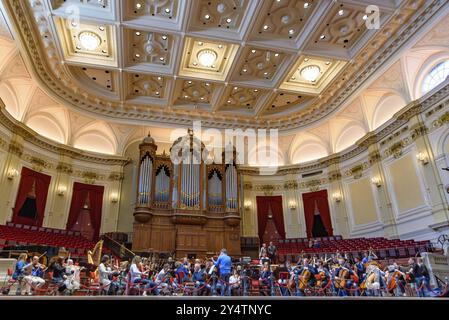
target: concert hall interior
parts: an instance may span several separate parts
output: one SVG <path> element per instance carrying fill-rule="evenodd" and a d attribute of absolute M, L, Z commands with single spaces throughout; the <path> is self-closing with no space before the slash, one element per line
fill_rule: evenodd
<path fill-rule="evenodd" d="M 311 296 L 448 297 L 449 249 L 449 1 L 417 0 L 0 0 L 0 296 L 47 296 L 153 296 Z"/>

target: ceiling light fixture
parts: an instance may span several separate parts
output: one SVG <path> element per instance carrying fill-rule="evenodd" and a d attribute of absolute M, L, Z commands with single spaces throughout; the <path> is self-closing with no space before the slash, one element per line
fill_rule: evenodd
<path fill-rule="evenodd" d="M 363 20 L 367 20 L 368 18 L 369 17 L 365 14 L 363 17 Z"/>
<path fill-rule="evenodd" d="M 165 11 L 166 13 L 170 13 L 170 9 L 168 8 L 166 8 Z"/>
<path fill-rule="evenodd" d="M 203 17 L 207 20 L 211 19 L 210 18 L 210 15 L 208 14 L 207 14 Z"/>
<path fill-rule="evenodd" d="M 342 9 L 338 11 L 338 13 L 341 17 L 344 13 L 344 10 Z"/>
<path fill-rule="evenodd" d="M 142 8 L 142 4 L 141 3 L 137 3 L 135 7 L 137 8 L 135 9 L 141 9 Z"/>
<path fill-rule="evenodd" d="M 81 46 L 85 49 L 91 51 L 95 50 L 96 49 L 100 46 L 101 42 L 101 41 L 100 37 L 96 34 L 92 32 L 86 31 L 79 33 L 79 38 Z"/>
<path fill-rule="evenodd" d="M 215 62 L 217 58 L 217 54 L 212 50 L 206 49 L 198 52 L 197 57 L 199 62 L 202 66 L 209 67 L 213 67 L 213 65 Z"/>
<path fill-rule="evenodd" d="M 233 21 L 229 18 L 227 19 L 226 20 L 227 23 L 231 23 Z"/>
<path fill-rule="evenodd" d="M 295 30 L 294 29 L 290 29 L 289 32 L 290 36 L 291 35 L 295 33 Z"/>
<path fill-rule="evenodd" d="M 166 34 L 165 36 L 164 34 L 162 37 L 163 40 L 166 40 L 167 38 Z"/>
<path fill-rule="evenodd" d="M 319 67 L 315 65 L 311 65 L 304 67 L 300 72 L 301 76 L 306 80 L 312 82 L 316 81 L 317 80 L 319 76 L 321 71 Z"/>
<path fill-rule="evenodd" d="M 160 81 L 161 79 L 162 81 L 162 77 L 159 76 L 159 77 L 156 78 Z"/>
<path fill-rule="evenodd" d="M 325 35 L 324 34 L 320 36 L 321 41 L 322 40 L 325 39 Z"/>
<path fill-rule="evenodd" d="M 142 35 L 141 34 L 141 32 L 137 31 L 135 34 L 138 36 Z"/>
<path fill-rule="evenodd" d="M 100 26 L 99 29 L 100 31 L 104 31 L 105 29 L 105 27 L 104 26 Z"/>
<path fill-rule="evenodd" d="M 305 3 L 304 4 L 304 8 L 308 8 L 310 4 L 307 2 Z"/>
<path fill-rule="evenodd" d="M 159 57 L 160 61 L 164 61 L 165 60 L 164 57 L 160 57 L 160 59 Z"/>
<path fill-rule="evenodd" d="M 253 49 L 253 50 L 250 51 L 254 54 L 255 52 L 256 54 L 256 50 Z"/>
<path fill-rule="evenodd" d="M 268 30 L 269 26 L 268 25 L 264 25 L 263 28 L 264 30 Z"/>

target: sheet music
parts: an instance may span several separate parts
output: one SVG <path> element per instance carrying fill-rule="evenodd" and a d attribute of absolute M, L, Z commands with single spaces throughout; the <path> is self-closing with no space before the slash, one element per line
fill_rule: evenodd
<path fill-rule="evenodd" d="M 215 268 L 214 264 L 210 269 L 208 273 L 210 275 L 214 272 Z"/>

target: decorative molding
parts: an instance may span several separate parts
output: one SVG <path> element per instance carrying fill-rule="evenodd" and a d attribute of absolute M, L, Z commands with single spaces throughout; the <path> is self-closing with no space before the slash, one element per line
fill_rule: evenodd
<path fill-rule="evenodd" d="M 169 108 L 153 105 L 149 108 L 145 105 L 140 105 L 129 102 L 118 101 L 106 96 L 102 97 L 94 96 L 73 82 L 64 65 L 59 61 L 56 40 L 52 34 L 51 16 L 47 15 L 42 1 L 34 1 L 32 7 L 26 2 L 16 1 L 6 1 L 6 7 L 10 14 L 12 22 L 18 31 L 18 37 L 27 47 L 27 54 L 35 73 L 48 90 L 75 109 L 96 113 L 109 117 L 115 117 L 132 121 L 150 121 L 181 125 L 186 125 L 186 121 L 202 120 L 205 126 L 221 128 L 234 127 L 237 122 L 244 128 L 277 128 L 281 130 L 297 129 L 316 122 L 328 116 L 345 103 L 350 96 L 396 53 L 398 49 L 410 40 L 418 30 L 422 28 L 431 17 L 440 9 L 446 5 L 445 1 L 429 1 L 421 2 L 414 8 L 407 0 L 392 14 L 382 32 L 374 33 L 371 42 L 356 54 L 343 72 L 343 77 L 337 79 L 330 84 L 318 99 L 310 106 L 288 115 L 279 115 L 255 118 L 251 116 L 239 114 L 240 118 L 233 114 L 220 113 L 220 117 L 211 117 L 208 110 L 177 110 L 173 113 Z M 45 36 L 46 45 L 45 53 L 40 48 L 40 41 Z M 176 15 L 173 24 L 178 26 L 180 16 Z M 137 16 L 140 22 L 143 17 Z M 164 21 L 164 25 L 170 22 Z"/>
<path fill-rule="evenodd" d="M 14 119 L 8 114 L 2 101 L 0 99 L 0 124 L 24 139 L 24 141 L 28 142 L 47 151 L 74 159 L 89 162 L 101 164 L 123 166 L 127 164 L 131 159 L 119 156 L 107 155 L 99 156 L 93 153 L 77 149 L 66 145 L 60 144 L 36 134 L 33 130 L 29 128 L 24 124 Z M 23 146 L 15 142 L 9 142 L 8 151 L 20 157 L 23 153 Z"/>
<path fill-rule="evenodd" d="M 73 173 L 73 170 L 72 165 L 63 162 L 59 162 L 56 168 L 57 171 L 62 173 L 69 174 L 69 175 Z"/>

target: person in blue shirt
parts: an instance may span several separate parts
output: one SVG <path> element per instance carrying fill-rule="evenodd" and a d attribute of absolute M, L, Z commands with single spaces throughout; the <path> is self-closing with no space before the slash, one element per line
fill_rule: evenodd
<path fill-rule="evenodd" d="M 25 276 L 24 275 L 24 280 L 26 284 L 25 287 L 25 293 L 31 296 L 31 290 L 32 286 L 35 289 L 42 287 L 45 283 L 45 280 L 43 278 L 45 266 L 39 263 L 39 257 L 34 256 L 31 263 L 30 263 L 23 268 Z"/>
<path fill-rule="evenodd" d="M 214 265 L 219 268 L 220 277 L 220 281 L 222 285 L 221 295 L 224 296 L 226 292 L 226 295 L 230 295 L 231 288 L 229 285 L 229 280 L 231 273 L 232 260 L 230 259 L 232 258 L 227 255 L 227 251 L 226 249 L 222 249 L 220 255 L 216 261 L 213 260 Z"/>
<path fill-rule="evenodd" d="M 27 264 L 27 261 L 28 257 L 26 253 L 21 253 L 18 258 L 18 260 L 15 267 L 15 270 L 11 278 L 19 282 L 16 291 L 16 295 L 21 295 L 22 287 L 22 283 L 24 275 L 24 268 Z"/>
<path fill-rule="evenodd" d="M 194 266 L 194 271 L 192 275 L 192 280 L 195 284 L 195 294 L 198 295 L 208 295 L 209 291 L 210 291 L 210 287 L 206 282 L 206 274 L 204 269 L 201 269 L 201 265 L 197 262 Z"/>

